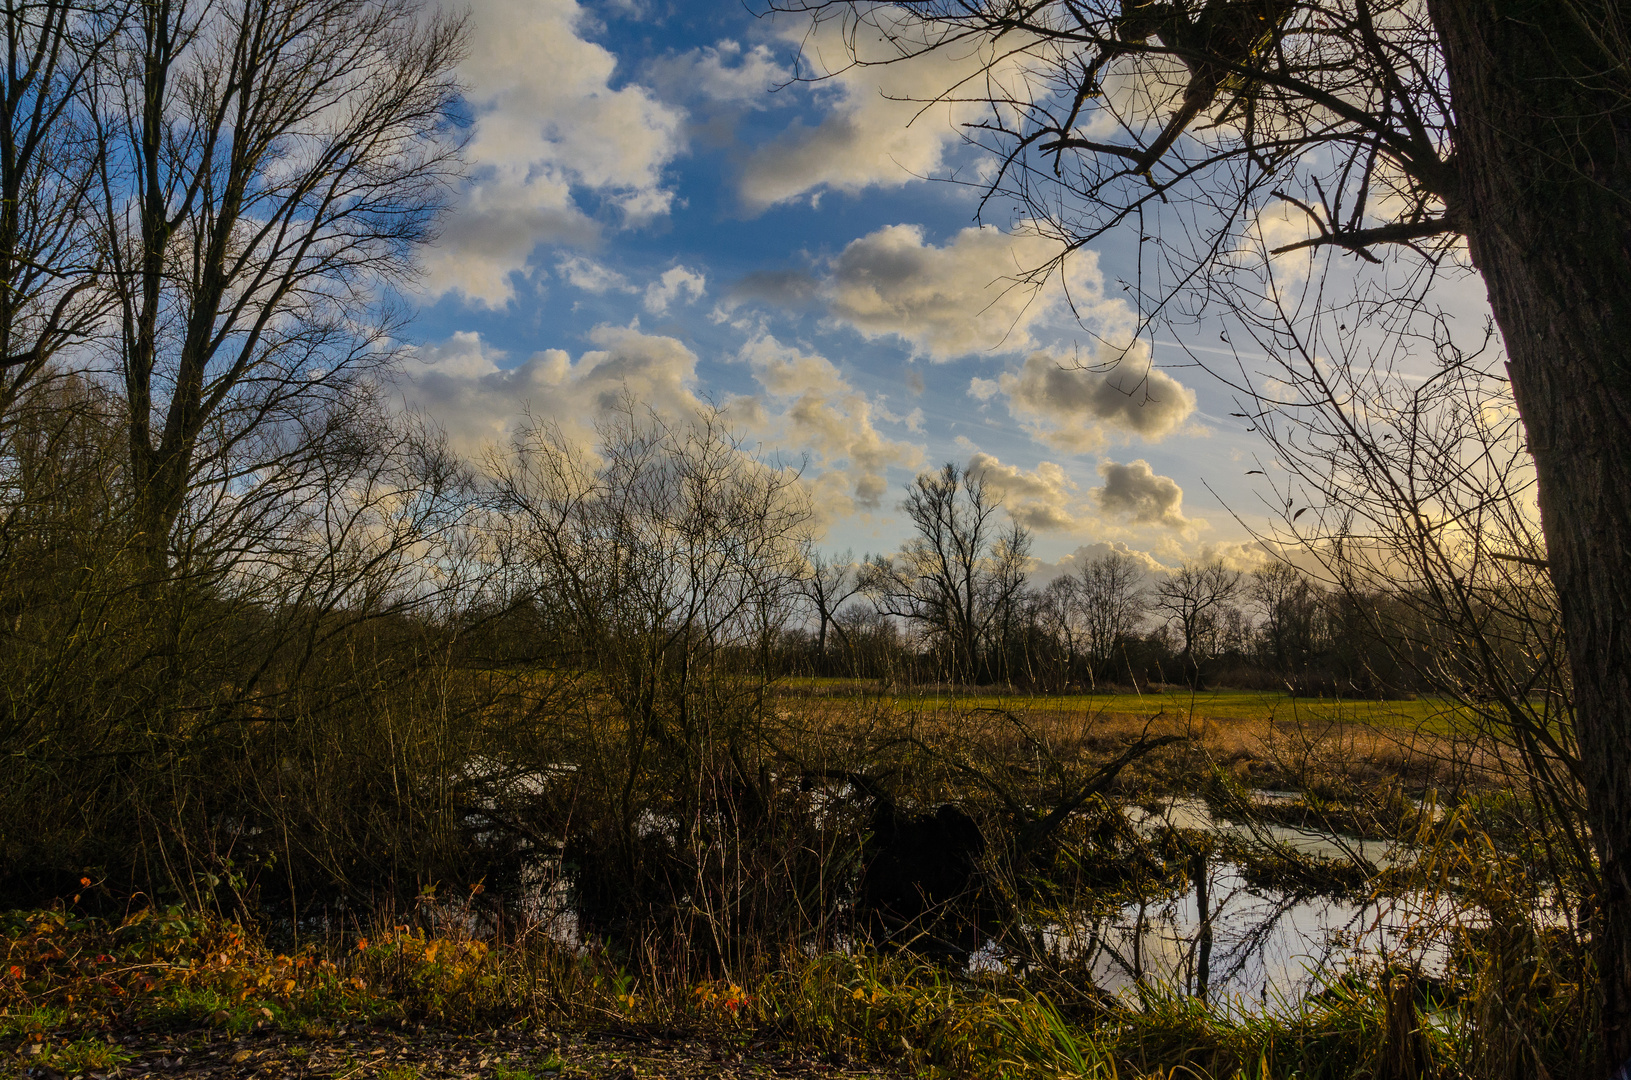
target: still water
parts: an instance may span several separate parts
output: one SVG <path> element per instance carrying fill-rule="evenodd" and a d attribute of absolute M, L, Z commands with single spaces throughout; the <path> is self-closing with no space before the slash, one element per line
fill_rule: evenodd
<path fill-rule="evenodd" d="M 1086 963 L 1100 988 L 1132 1004 L 1145 987 L 1205 995 L 1215 1008 L 1256 1012 L 1291 1011 L 1304 995 L 1356 964 L 1392 963 L 1435 975 L 1443 971 L 1457 933 L 1477 919 L 1450 895 L 1415 892 L 1363 902 L 1256 887 L 1249 884 L 1240 866 L 1220 858 L 1206 863 L 1204 887 L 1193 882 L 1170 894 L 1146 898 L 1109 911 L 1081 912 L 1032 928 L 1032 942 L 1047 952 Z M 1367 862 L 1379 868 L 1393 865 L 1412 854 L 1391 843 L 1281 825 L 1247 826 L 1212 816 L 1203 800 L 1175 797 L 1153 807 L 1127 806 L 1128 823 L 1147 836 L 1170 826 L 1281 844 L 1313 857 Z M 541 859 L 529 868 L 522 907 L 533 927 L 580 949 L 587 944 L 572 902 L 572 889 L 557 859 Z M 968 956 L 969 971 L 1005 970 L 1018 964 L 996 942 L 988 942 Z M 652 816 L 641 827 L 655 831 L 671 830 L 674 824 Z M 1286 797 L 1283 793 L 1257 792 L 1261 801 Z M 847 788 L 827 795 L 836 801 L 852 794 Z"/>
<path fill-rule="evenodd" d="M 1298 895 L 1250 886 L 1238 864 L 1219 859 L 1207 862 L 1204 888 L 1192 883 L 1176 894 L 1130 903 L 1112 912 L 1054 922 L 1038 928 L 1042 945 L 1051 952 L 1087 962 L 1098 987 L 1132 1004 L 1143 988 L 1175 988 L 1205 995 L 1215 1006 L 1243 1011 L 1289 1012 L 1303 996 L 1355 964 L 1385 962 L 1414 967 L 1429 975 L 1442 973 L 1456 932 L 1472 917 L 1450 896 L 1418 892 L 1361 903 L 1321 896 Z M 1256 839 L 1286 844 L 1305 854 L 1331 859 L 1361 858 L 1377 866 L 1393 865 L 1405 853 L 1386 842 L 1276 825 L 1255 827 Z M 1130 823 L 1146 835 L 1165 825 L 1246 836 L 1253 832 L 1242 825 L 1213 818 L 1201 800 L 1179 798 L 1156 809 L 1127 808 Z M 973 969 L 1006 967 L 1002 949 L 993 943 L 972 957 Z"/>

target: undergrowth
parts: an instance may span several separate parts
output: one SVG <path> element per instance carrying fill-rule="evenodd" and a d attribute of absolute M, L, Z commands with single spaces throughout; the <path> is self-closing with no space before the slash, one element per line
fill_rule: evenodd
<path fill-rule="evenodd" d="M 239 1033 L 271 1028 L 318 1039 L 360 1025 L 473 1031 L 506 1028 L 677 1032 L 730 1044 L 773 1042 L 810 1052 L 885 1063 L 923 1078 L 1174 1077 L 1256 1080 L 1472 1076 L 1501 1032 L 1490 1027 L 1473 969 L 1455 991 L 1397 974 L 1349 975 L 1276 1015 L 1246 1014 L 1154 987 L 1135 1003 L 996 975 L 974 977 L 900 954 L 794 956 L 730 980 L 635 976 L 603 949 L 573 950 L 547 940 L 489 941 L 384 920 L 370 932 L 278 952 L 251 924 L 171 908 L 140 910 L 117 924 L 53 909 L 0 915 L 6 961 L 0 977 L 0 1040 L 22 1060 L 65 1074 L 109 1071 L 126 1058 L 110 1036 L 207 1028 Z M 1525 970 L 1536 971 L 1543 959 L 1525 954 Z"/>

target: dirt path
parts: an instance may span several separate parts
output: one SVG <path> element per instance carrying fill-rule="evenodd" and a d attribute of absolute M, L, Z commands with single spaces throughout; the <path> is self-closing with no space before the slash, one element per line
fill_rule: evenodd
<path fill-rule="evenodd" d="M 715 1042 L 637 1038 L 608 1033 L 531 1035 L 500 1032 L 482 1035 L 396 1034 L 368 1031 L 322 1038 L 270 1033 L 236 1038 L 210 1032 L 122 1040 L 120 1056 L 129 1059 L 114 1071 L 79 1075 L 162 1080 L 503 1080 L 695 1080 L 754 1078 L 796 1080 L 891 1080 L 896 1074 L 790 1054 L 771 1046 L 734 1047 Z M 70 1075 L 30 1064 L 30 1046 L 13 1044 L 0 1065 L 0 1076 L 36 1077 L 43 1080 Z"/>

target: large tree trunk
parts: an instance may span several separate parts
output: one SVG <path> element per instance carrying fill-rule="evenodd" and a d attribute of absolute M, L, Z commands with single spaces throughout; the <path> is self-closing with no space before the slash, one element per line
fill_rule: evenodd
<path fill-rule="evenodd" d="M 1631 1068 L 1631 59 L 1624 44 L 1625 5 L 1605 0 L 1429 0 L 1445 53 L 1456 123 L 1456 149 L 1462 187 L 1449 210 L 1463 221 L 1507 347 L 1510 375 L 1535 462 L 1550 569 L 1560 597 L 1577 704 L 1577 736 L 1602 884 L 1595 935 L 1603 998 L 1603 1047 L 1610 1076 Z"/>

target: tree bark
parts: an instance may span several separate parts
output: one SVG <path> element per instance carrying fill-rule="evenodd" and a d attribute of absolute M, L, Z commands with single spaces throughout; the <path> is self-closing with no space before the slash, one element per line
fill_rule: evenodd
<path fill-rule="evenodd" d="M 1603 1072 L 1618 1077 L 1631 1071 L 1631 60 L 1624 41 L 1625 7 L 1614 0 L 1428 0 L 1444 49 L 1456 125 L 1455 144 L 1461 186 L 1449 210 L 1467 224 L 1472 258 L 1484 277 L 1495 318 L 1505 339 L 1513 388 L 1534 458 L 1550 571 L 1559 593 L 1574 685 L 1577 733 L 1591 827 L 1602 879 L 1594 937 L 1602 991 Z"/>

